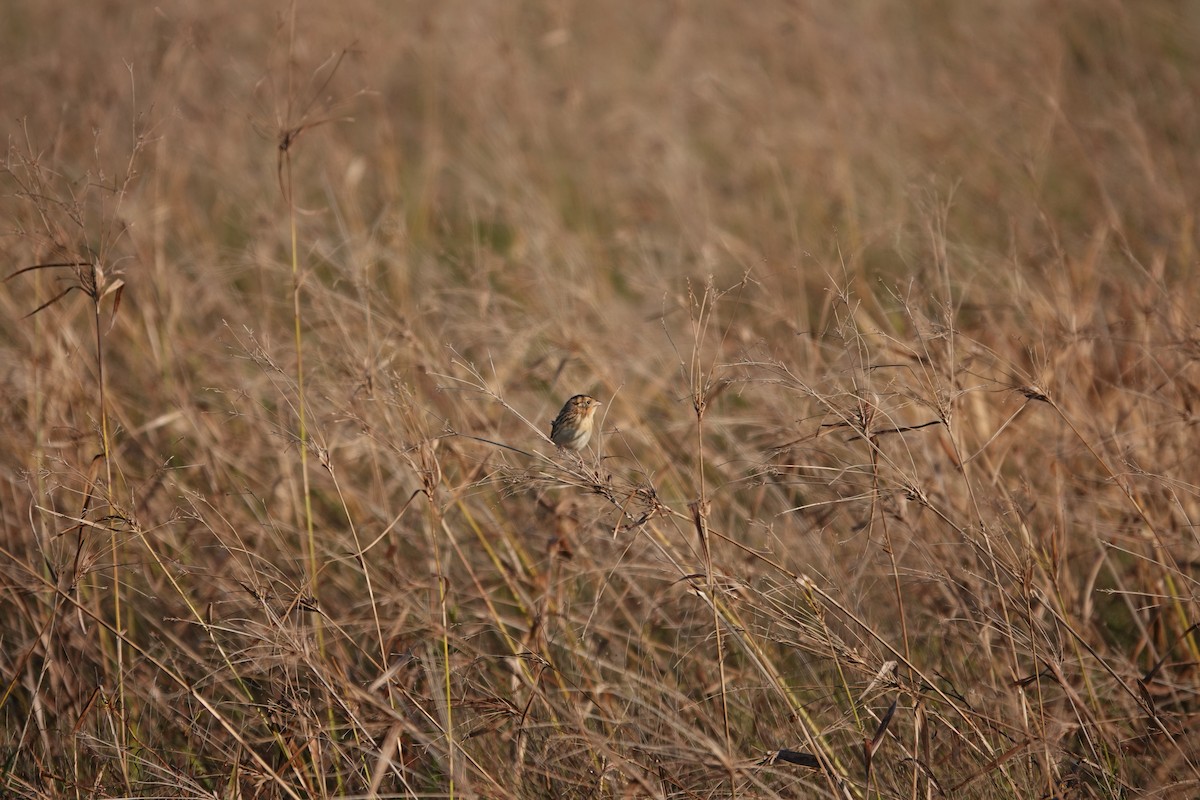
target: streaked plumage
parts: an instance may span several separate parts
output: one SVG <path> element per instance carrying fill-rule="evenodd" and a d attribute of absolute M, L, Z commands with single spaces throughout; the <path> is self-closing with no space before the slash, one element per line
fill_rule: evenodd
<path fill-rule="evenodd" d="M 561 448 L 575 451 L 583 449 L 590 439 L 594 424 L 595 411 L 602 403 L 587 395 L 580 394 L 574 396 L 568 400 L 552 423 L 550 437 L 554 444 Z"/>

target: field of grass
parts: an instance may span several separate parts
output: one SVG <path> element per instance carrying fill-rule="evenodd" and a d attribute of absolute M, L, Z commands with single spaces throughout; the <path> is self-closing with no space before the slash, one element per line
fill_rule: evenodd
<path fill-rule="evenodd" d="M 0 796 L 16 798 L 206 797 L 745 798 L 1183 798 L 1200 796 L 1200 342 L 1196 264 L 1200 199 L 1200 9 L 1192 2 L 1091 0 L 655 2 L 558 0 L 259 4 L 221 0 L 137 3 L 16 0 L 0 6 L 0 84 L 6 152 L 0 183 L 4 263 L 0 335 Z M 582 454 L 557 453 L 545 435 L 565 398 L 584 391 L 602 400 L 599 433 Z"/>

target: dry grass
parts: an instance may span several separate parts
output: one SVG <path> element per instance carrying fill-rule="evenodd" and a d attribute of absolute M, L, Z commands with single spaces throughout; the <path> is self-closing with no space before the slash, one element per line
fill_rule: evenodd
<path fill-rule="evenodd" d="M 168 4 L 8 2 L 0 14 L 7 161 L 0 182 L 7 280 L 0 295 L 0 465 L 0 786 L 5 797 L 551 797 L 1103 798 L 1200 796 L 1197 425 L 1196 208 L 1200 206 L 1200 17 L 1189 4 L 1164 2 L 665 3 L 493 2 L 299 4 L 296 8 L 185 0 Z M 603 399 L 602 434 L 582 459 L 555 453 L 544 434 L 563 399 L 580 391 Z"/>

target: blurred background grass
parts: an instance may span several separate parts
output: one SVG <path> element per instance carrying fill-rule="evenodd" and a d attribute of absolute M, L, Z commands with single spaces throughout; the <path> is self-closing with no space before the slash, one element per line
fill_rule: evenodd
<path fill-rule="evenodd" d="M 582 2 L 300 3 L 269 8 L 219 0 L 155 5 L 8 2 L 0 11 L 6 165 L 1 182 L 8 282 L 0 296 L 3 485 L 0 548 L 1 783 L 11 796 L 934 797 L 1180 797 L 1196 795 L 1196 538 L 1195 213 L 1200 153 L 1200 8 L 1190 2 Z M 602 399 L 603 434 L 581 461 L 555 453 L 543 436 L 563 400 L 580 391 Z M 817 768 L 774 761 L 781 748 L 813 755 Z"/>

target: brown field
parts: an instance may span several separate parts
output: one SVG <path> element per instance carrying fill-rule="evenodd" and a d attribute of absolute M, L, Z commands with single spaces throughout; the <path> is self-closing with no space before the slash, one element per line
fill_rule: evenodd
<path fill-rule="evenodd" d="M 1200 341 L 1196 268 L 1200 198 L 1200 5 L 1092 0 L 654 2 L 557 0 L 260 4 L 222 0 L 138 3 L 13 0 L 0 6 L 0 96 L 7 150 L 0 185 L 4 261 L 0 321 L 0 796 L 19 798 L 201 797 L 752 798 L 1184 798 L 1200 796 Z M 599 433 L 579 456 L 557 452 L 545 435 L 563 400 L 581 391 L 601 399 Z"/>

